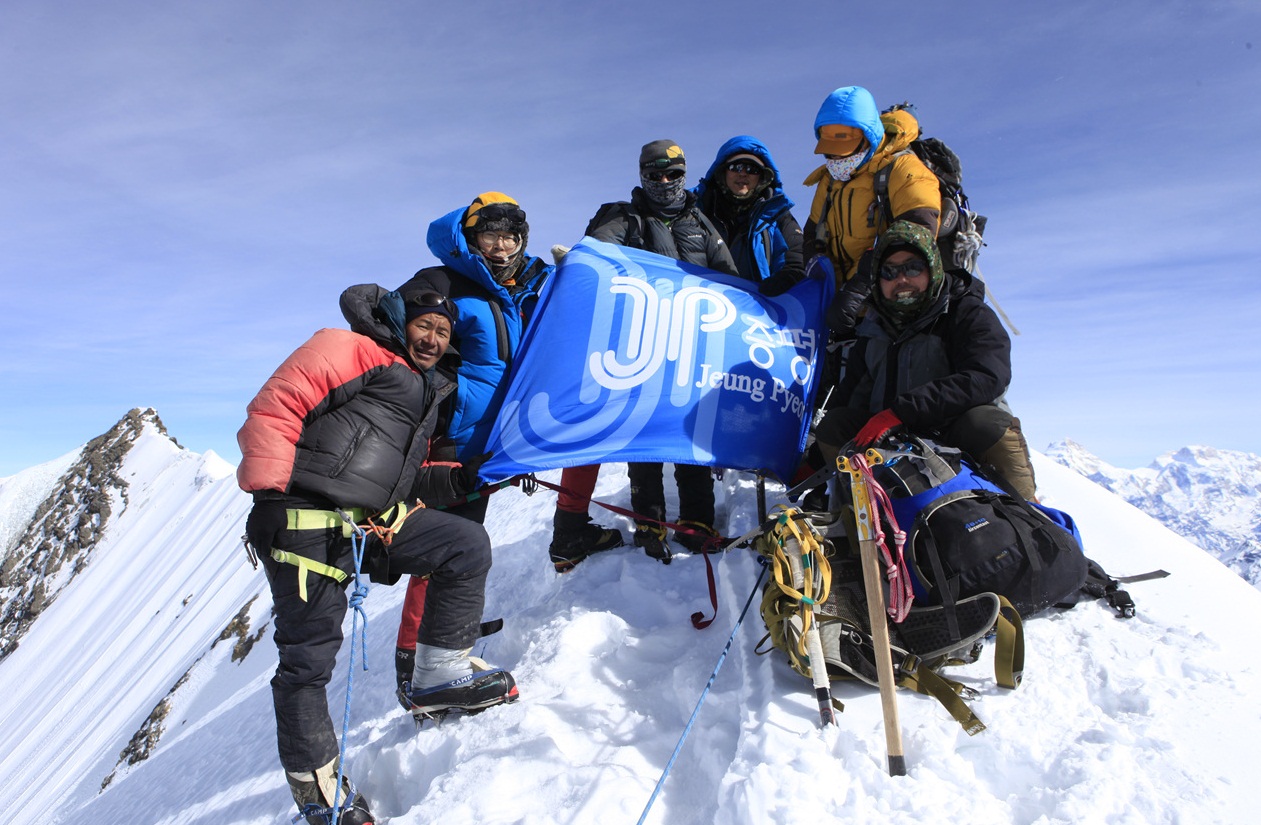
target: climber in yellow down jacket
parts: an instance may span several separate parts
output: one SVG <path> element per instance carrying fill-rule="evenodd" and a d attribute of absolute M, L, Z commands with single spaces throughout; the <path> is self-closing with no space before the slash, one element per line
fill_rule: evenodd
<path fill-rule="evenodd" d="M 864 256 L 874 245 L 879 234 L 886 228 L 884 212 L 876 202 L 875 172 L 891 165 L 888 188 L 891 210 L 894 220 L 906 220 L 923 225 L 936 235 L 941 207 L 939 184 L 936 177 L 908 147 L 920 135 L 919 125 L 912 112 L 900 108 L 881 115 L 870 92 L 858 85 L 836 89 L 824 101 L 815 119 L 816 154 L 824 155 L 825 163 L 809 175 L 803 184 L 816 187 L 809 217 L 804 229 L 807 258 L 824 253 L 831 259 L 837 279 L 837 301 L 856 311 L 870 288 L 870 274 L 859 268 Z"/>

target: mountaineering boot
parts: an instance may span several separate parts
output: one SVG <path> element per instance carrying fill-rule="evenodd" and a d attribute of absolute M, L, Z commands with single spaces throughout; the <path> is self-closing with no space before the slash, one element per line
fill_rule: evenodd
<path fill-rule="evenodd" d="M 721 553 L 730 540 L 720 535 L 712 526 L 701 522 L 688 520 L 680 520 L 679 525 L 686 528 L 692 532 L 681 532 L 675 529 L 674 536 L 675 541 L 690 551 L 696 553 Z"/>
<path fill-rule="evenodd" d="M 410 649 L 397 647 L 395 659 L 397 688 L 401 688 L 405 683 L 412 681 L 416 655 L 414 649 Z"/>
<path fill-rule="evenodd" d="M 452 650 L 420 644 L 417 648 L 415 673 L 412 681 L 402 686 L 399 691 L 400 699 L 415 716 L 420 717 L 453 710 L 475 712 L 495 705 L 515 702 L 520 697 L 514 679 L 508 671 L 490 666 L 480 659 L 468 655 L 470 650 Z"/>
<path fill-rule="evenodd" d="M 620 531 L 604 527 L 591 521 L 587 514 L 556 509 L 554 517 L 554 531 L 549 554 L 557 572 L 566 572 L 590 555 L 624 545 L 623 537 Z"/>
<path fill-rule="evenodd" d="M 314 771 L 300 772 L 286 771 L 286 778 L 300 813 L 310 825 L 373 825 L 375 821 L 366 799 L 360 794 L 347 776 L 343 775 L 340 795 L 336 794 L 337 784 L 338 760 L 335 756 L 328 764 Z M 340 816 L 331 808 L 335 803 L 339 806 Z"/>
<path fill-rule="evenodd" d="M 649 557 L 656 559 L 667 565 L 671 563 L 672 557 L 669 547 L 666 541 L 666 529 L 662 526 L 655 524 L 639 523 L 636 527 L 634 538 L 635 545 L 642 548 Z"/>

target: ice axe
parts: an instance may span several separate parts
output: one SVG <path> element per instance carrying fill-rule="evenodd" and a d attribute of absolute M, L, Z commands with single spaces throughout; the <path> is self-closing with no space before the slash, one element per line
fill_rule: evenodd
<path fill-rule="evenodd" d="M 840 455 L 837 460 L 838 469 L 849 475 L 859 544 L 862 571 L 868 605 L 868 615 L 872 638 L 884 721 L 888 759 L 888 768 L 890 776 L 905 776 L 906 769 L 896 697 L 896 690 L 887 620 L 884 594 L 877 555 L 871 494 L 866 478 L 850 456 Z"/>
<path fill-rule="evenodd" d="M 781 524 L 785 525 L 791 535 L 784 540 L 784 553 L 787 558 L 793 586 L 801 596 L 804 612 L 802 617 L 806 652 L 813 686 L 818 705 L 822 726 L 836 725 L 830 690 L 830 681 L 817 623 L 814 619 L 813 607 L 816 602 L 824 599 L 826 594 L 815 591 L 815 577 L 820 567 L 815 560 L 819 545 L 813 538 L 813 531 L 809 541 L 804 542 L 795 520 L 798 516 L 798 511 L 788 510 L 780 516 Z M 822 588 L 827 588 L 825 576 Z"/>

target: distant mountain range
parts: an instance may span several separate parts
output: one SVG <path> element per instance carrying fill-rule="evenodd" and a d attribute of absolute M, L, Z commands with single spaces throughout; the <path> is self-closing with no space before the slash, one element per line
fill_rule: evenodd
<path fill-rule="evenodd" d="M 1158 457 L 1149 467 L 1130 470 L 1113 467 L 1070 439 L 1052 444 L 1044 454 L 1111 491 L 1212 554 L 1252 584 L 1261 588 L 1261 455 L 1193 445 Z"/>

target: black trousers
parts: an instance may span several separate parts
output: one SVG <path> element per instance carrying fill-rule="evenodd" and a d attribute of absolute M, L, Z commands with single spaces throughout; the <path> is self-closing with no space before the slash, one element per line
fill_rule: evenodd
<path fill-rule="evenodd" d="M 271 682 L 277 726 L 278 749 L 282 766 L 289 771 L 311 771 L 328 763 L 339 751 L 324 689 L 330 680 L 343 639 L 342 626 L 348 605 L 347 590 L 354 576 L 344 585 L 315 572 L 306 575 L 307 600 L 299 598 L 299 568 L 261 555 L 275 605 L 275 640 L 279 653 L 279 665 Z M 431 575 L 423 619 L 418 634 L 419 643 L 450 649 L 470 648 L 479 636 L 491 553 L 490 539 L 481 524 L 443 512 L 423 509 L 410 514 L 387 548 L 374 538 L 369 539 L 362 568 L 374 581 L 394 584 L 402 574 Z M 276 538 L 277 547 L 353 573 L 352 543 L 337 529 L 284 531 Z"/>
<path fill-rule="evenodd" d="M 679 495 L 679 519 L 699 522 L 712 528 L 715 515 L 715 498 L 710 467 L 685 464 L 674 464 L 674 475 Z M 663 474 L 663 465 L 659 463 L 629 463 L 628 472 L 631 488 L 631 505 L 635 512 L 660 521 L 666 520 Z"/>

